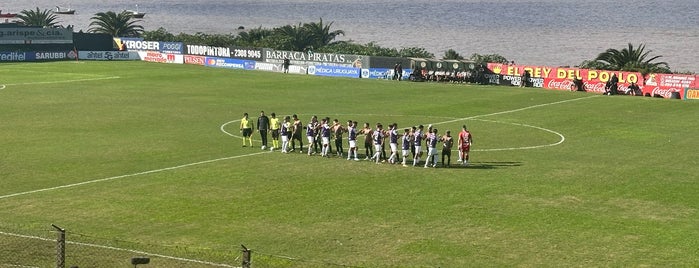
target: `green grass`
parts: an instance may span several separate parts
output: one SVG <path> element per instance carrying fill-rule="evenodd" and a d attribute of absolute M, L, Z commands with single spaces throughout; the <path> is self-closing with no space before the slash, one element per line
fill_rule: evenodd
<path fill-rule="evenodd" d="M 253 249 L 253 267 L 474 267 L 491 266 L 556 267 L 585 266 L 696 266 L 699 262 L 699 196 L 697 142 L 699 103 L 695 102 L 489 86 L 418 83 L 317 77 L 138 62 L 60 62 L 0 65 L 0 122 L 0 196 L 30 192 L 0 199 L 0 232 L 53 239 L 51 222 L 68 229 L 68 240 L 238 266 L 240 243 Z M 449 128 L 455 136 L 462 124 L 467 124 L 475 136 L 471 168 L 427 169 L 312 157 L 301 154 L 262 153 L 258 148 L 241 147 L 241 140 L 219 130 L 224 123 L 240 119 L 245 111 L 256 117 L 260 110 L 279 115 L 299 114 L 304 123 L 313 115 L 363 122 L 399 123 L 399 127 L 435 123 L 441 134 Z M 0 234 L 0 263 L 52 267 L 54 250 L 52 242 Z M 67 264 L 83 267 L 123 267 L 137 253 L 75 245 Z M 208 265 L 155 257 L 147 267 L 195 267 Z M 109 180 L 38 192 L 32 191 L 109 178 Z M 226 126 L 225 131 L 238 135 L 236 122 Z"/>

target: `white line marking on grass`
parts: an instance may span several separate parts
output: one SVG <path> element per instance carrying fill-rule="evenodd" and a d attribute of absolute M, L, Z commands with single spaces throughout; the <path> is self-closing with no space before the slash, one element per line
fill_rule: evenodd
<path fill-rule="evenodd" d="M 244 155 L 235 156 L 203 161 L 171 167 L 143 172 L 93 180 L 77 183 L 53 187 L 29 191 L 23 192 L 0 196 L 1 199 L 30 194 L 47 191 L 74 187 L 93 183 L 113 180 L 165 171 L 177 169 L 192 166 L 244 157 L 267 153 L 268 151 L 261 152 Z M 435 123 L 433 124 L 445 124 L 464 120 L 475 119 L 481 117 L 497 115 L 525 110 L 540 107 L 580 100 L 596 97 L 598 95 L 579 98 L 530 106 L 517 109 L 499 112 L 456 119 Z M 562 139 L 558 142 L 553 144 L 533 146 L 517 148 L 483 149 L 482 150 L 498 151 L 505 150 L 529 149 L 545 147 L 558 145 L 565 141 L 565 137 L 561 134 L 557 132 L 539 127 L 522 124 L 510 123 L 512 124 L 536 128 L 559 135 Z M 225 123 L 220 126 L 220 130 L 230 136 L 238 138 L 243 138 L 228 132 L 224 128 L 228 124 L 240 121 L 241 120 L 234 120 Z"/>
<path fill-rule="evenodd" d="M 517 109 L 498 112 L 487 114 L 461 118 L 446 121 L 435 123 L 433 125 L 450 123 L 483 117 L 498 115 L 516 112 L 541 107 L 558 104 L 576 101 L 597 97 L 600 95 L 593 95 L 595 96 L 590 96 L 566 100 L 554 102 L 535 105 L 525 107 Z"/>
<path fill-rule="evenodd" d="M 6 84 L 6 86 L 31 85 L 40 84 L 46 84 L 67 83 L 79 82 L 92 81 L 103 80 L 118 79 L 122 77 L 116 76 L 112 76 L 110 77 L 89 78 L 81 79 L 66 80 L 56 81 L 34 82 L 20 83 L 10 84 Z"/>
<path fill-rule="evenodd" d="M 237 119 L 239 120 L 235 120 L 227 122 L 221 125 L 220 128 L 221 131 L 230 136 L 235 137 L 241 139 L 244 137 L 236 135 L 228 132 L 224 129 L 228 124 L 241 121 L 241 119 Z"/>
<path fill-rule="evenodd" d="M 484 152 L 495 151 L 518 150 L 534 149 L 546 147 L 556 146 L 562 144 L 565 140 L 565 136 L 558 132 L 548 129 L 540 127 L 525 124 L 515 123 L 503 122 L 491 120 L 475 119 L 475 120 L 487 122 L 499 123 L 503 123 L 520 126 L 533 128 L 541 130 L 552 133 L 560 137 L 560 139 L 558 142 L 549 144 L 521 147 L 502 148 L 484 149 L 475 149 L 471 151 L 474 151 Z"/>
<path fill-rule="evenodd" d="M 130 174 L 98 179 L 65 185 L 29 191 L 23 192 L 0 196 L 0 199 L 3 199 L 18 196 L 54 190 L 74 187 L 89 184 L 119 179 L 136 176 L 149 174 L 172 170 L 193 166 L 227 160 L 251 156 L 267 153 L 269 152 L 267 151 L 260 152 L 243 155 L 234 156 L 215 159 L 180 165 L 176 166 L 153 170 Z"/>
<path fill-rule="evenodd" d="M 225 264 L 215 263 L 211 262 L 192 259 L 189 259 L 159 254 L 150 253 L 142 251 L 114 247 L 94 244 L 77 242 L 71 241 L 66 241 L 67 244 L 77 245 L 91 247 L 105 249 L 119 251 L 123 251 L 143 255 L 185 262 L 195 263 L 208 265 L 222 267 L 228 267 L 232 268 L 237 266 L 232 266 Z M 51 242 L 55 242 L 55 239 L 49 239 L 41 237 L 18 234 L 4 232 L 0 231 L 0 234 L 8 236 L 12 236 L 21 238 L 38 240 L 43 241 Z"/>
<path fill-rule="evenodd" d="M 0 84 L 0 90 L 7 88 L 6 87 L 6 85 L 2 84 Z"/>

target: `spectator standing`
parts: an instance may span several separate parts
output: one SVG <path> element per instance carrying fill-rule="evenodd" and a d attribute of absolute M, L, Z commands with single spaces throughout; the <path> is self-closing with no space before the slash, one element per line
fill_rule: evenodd
<path fill-rule="evenodd" d="M 283 63 L 283 71 L 284 73 L 288 73 L 289 72 L 290 60 L 288 58 L 284 58 Z"/>
<path fill-rule="evenodd" d="M 529 71 L 527 70 L 524 71 L 524 72 L 520 86 L 521 87 L 528 87 L 529 85 L 529 80 L 531 79 L 531 75 Z"/>

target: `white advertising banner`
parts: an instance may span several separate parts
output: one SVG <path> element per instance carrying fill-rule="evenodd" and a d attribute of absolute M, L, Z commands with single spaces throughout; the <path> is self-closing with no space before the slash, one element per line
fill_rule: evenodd
<path fill-rule="evenodd" d="M 184 56 L 180 54 L 176 54 L 164 53 L 152 51 L 137 51 L 138 54 L 141 60 L 151 62 L 165 63 L 184 64 Z"/>
<path fill-rule="evenodd" d="M 80 60 L 90 60 L 111 61 L 137 60 L 141 60 L 137 52 L 131 51 L 79 51 L 78 56 Z"/>

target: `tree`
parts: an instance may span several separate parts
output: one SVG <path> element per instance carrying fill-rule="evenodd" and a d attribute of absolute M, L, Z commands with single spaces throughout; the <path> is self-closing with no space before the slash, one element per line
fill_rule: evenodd
<path fill-rule="evenodd" d="M 394 48 L 384 48 L 380 46 L 373 42 L 365 44 L 358 44 L 351 41 L 338 41 L 325 46 L 318 50 L 318 52 L 330 53 L 343 54 L 351 54 L 371 56 L 398 57 L 399 55 L 398 51 Z"/>
<path fill-rule="evenodd" d="M 658 55 L 648 58 L 651 50 L 646 51 L 644 43 L 635 48 L 630 42 L 627 48 L 619 50 L 611 48 L 602 53 L 600 53 L 594 61 L 601 69 L 627 71 L 637 71 L 644 75 L 644 76 L 649 73 L 666 72 L 671 72 L 666 62 L 653 62 L 663 56 Z M 592 63 L 588 63 L 585 65 L 593 65 Z"/>
<path fill-rule="evenodd" d="M 247 31 L 241 32 L 238 35 L 235 39 L 235 41 L 238 45 L 245 46 L 256 46 L 262 43 L 266 39 L 274 35 L 274 31 L 269 29 L 264 28 L 260 27 L 252 29 Z"/>
<path fill-rule="evenodd" d="M 17 16 L 21 21 L 24 25 L 29 26 L 48 27 L 52 27 L 56 26 L 58 17 L 49 10 L 47 9 L 41 11 L 37 6 L 36 10 L 22 10 Z"/>
<path fill-rule="evenodd" d="M 607 65 L 601 62 L 599 62 L 595 60 L 586 60 L 582 62 L 579 67 L 585 69 L 601 70 L 605 69 Z"/>
<path fill-rule="evenodd" d="M 446 51 L 442 59 L 451 59 L 458 60 L 462 60 L 465 59 L 454 50 L 452 49 L 450 49 Z"/>
<path fill-rule="evenodd" d="M 142 35 L 144 39 L 144 40 L 155 41 L 163 41 L 172 42 L 177 41 L 176 36 L 169 32 L 164 28 L 162 26 L 155 31 L 144 31 Z"/>
<path fill-rule="evenodd" d="M 144 32 L 143 28 L 139 23 L 142 21 L 133 19 L 133 15 L 131 13 L 124 11 L 118 14 L 112 11 L 100 12 L 95 14 L 91 19 L 90 27 L 87 31 L 94 33 L 104 33 L 112 35 L 114 37 L 139 37 Z"/>
<path fill-rule="evenodd" d="M 426 49 L 418 47 L 409 47 L 407 48 L 401 48 L 399 51 L 399 57 L 407 57 L 426 58 L 434 58 L 434 54 L 430 53 Z"/>
<path fill-rule="evenodd" d="M 489 63 L 497 63 L 506 64 L 510 62 L 504 57 L 498 54 L 489 54 L 483 55 L 476 53 L 475 53 L 471 55 L 470 60 L 474 61 L 475 63 L 479 65 Z"/>
<path fill-rule="evenodd" d="M 297 25 L 288 25 L 274 29 L 275 34 L 278 39 L 280 47 L 275 47 L 278 49 L 298 51 L 305 51 L 314 49 L 313 45 L 314 43 L 307 30 L 300 23 Z"/>
<path fill-rule="evenodd" d="M 323 47 L 332 43 L 335 38 L 341 35 L 345 36 L 344 35 L 344 31 L 340 30 L 331 31 L 330 28 L 334 22 L 324 25 L 321 17 L 319 23 L 312 22 L 310 23 L 306 23 L 302 26 L 307 32 L 308 36 L 312 39 L 311 44 L 315 49 Z"/>

